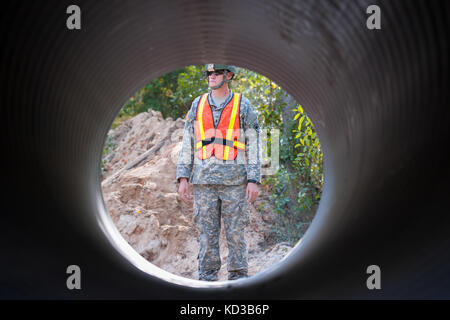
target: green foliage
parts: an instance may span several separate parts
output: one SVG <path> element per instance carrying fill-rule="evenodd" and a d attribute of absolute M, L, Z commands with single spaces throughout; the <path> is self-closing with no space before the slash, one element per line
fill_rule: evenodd
<path fill-rule="evenodd" d="M 293 245 L 304 233 L 312 218 L 311 213 L 320 200 L 323 184 L 323 156 L 317 134 L 310 119 L 304 112 L 303 107 L 299 105 L 293 109 L 295 116 L 287 121 L 287 129 L 280 140 L 280 170 L 272 177 L 266 179 L 265 184 L 270 186 L 272 191 L 272 203 L 279 218 L 273 227 L 276 241 L 286 241 Z"/>
<path fill-rule="evenodd" d="M 174 97 L 174 93 L 177 87 L 177 81 L 178 76 L 181 72 L 181 70 L 176 70 L 154 80 L 147 84 L 132 97 L 130 99 L 124 106 L 122 110 L 125 114 L 135 115 L 148 110 L 149 109 L 157 110 L 162 112 L 165 117 L 173 111 L 167 106 L 171 105 L 171 101 Z"/>
<path fill-rule="evenodd" d="M 188 111 L 192 103 L 195 98 L 208 90 L 207 84 L 203 74 L 203 66 L 188 66 L 178 75 L 177 84 L 177 89 L 174 96 L 174 105 L 184 106 L 182 116 Z"/>
<path fill-rule="evenodd" d="M 112 128 L 116 127 L 129 118 L 133 117 L 142 112 L 146 112 L 150 109 L 161 112 L 164 118 L 170 117 L 174 119 L 185 116 L 191 105 L 194 98 L 207 90 L 207 85 L 202 72 L 202 66 L 190 66 L 173 71 L 150 82 L 137 92 L 127 101 L 114 122 Z"/>
<path fill-rule="evenodd" d="M 320 195 L 316 190 L 322 190 L 323 184 L 323 155 L 320 144 L 319 139 L 312 123 L 308 116 L 304 112 L 303 107 L 300 105 L 294 110 L 296 113 L 293 119 L 298 121 L 297 128 L 291 131 L 295 134 L 294 140 L 295 138 L 298 142 L 294 146 L 297 150 L 295 159 L 293 161 L 294 166 L 302 173 L 304 184 L 308 189 L 303 193 L 310 196 L 313 203 L 318 202 Z"/>
<path fill-rule="evenodd" d="M 277 129 L 281 131 L 283 127 L 282 111 L 286 104 L 283 100 L 285 92 L 281 87 L 269 79 L 255 72 L 245 69 L 241 69 L 235 81 L 233 81 L 233 86 L 236 92 L 240 92 L 252 102 L 256 109 L 261 127 L 267 129 L 267 136 L 262 137 L 267 140 L 264 146 L 266 146 L 267 150 L 263 150 L 263 154 L 269 156 L 271 153 L 272 140 L 271 129 Z"/>
<path fill-rule="evenodd" d="M 272 226 L 270 238 L 271 242 L 288 242 L 292 247 L 302 237 L 311 222 L 312 217 L 310 212 L 305 211 L 305 202 L 311 202 L 310 198 L 304 194 L 293 195 L 291 191 L 293 185 L 298 184 L 299 179 L 298 175 L 289 173 L 285 166 L 281 166 L 276 175 L 269 177 L 264 181 L 264 185 L 271 186 L 271 203 L 277 216 L 277 218 Z"/>
<path fill-rule="evenodd" d="M 283 108 L 282 97 L 284 93 L 283 89 L 269 79 L 261 75 L 249 70 L 242 69 L 233 85 L 236 91 L 241 93 L 248 98 L 257 109 L 262 127 L 269 128 L 274 128 L 281 129 L 283 125 L 282 112 Z"/>

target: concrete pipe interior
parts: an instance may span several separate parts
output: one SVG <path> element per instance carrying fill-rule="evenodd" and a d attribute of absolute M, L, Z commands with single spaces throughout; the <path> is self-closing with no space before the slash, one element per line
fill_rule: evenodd
<path fill-rule="evenodd" d="M 12 1 L 2 9 L 3 51 L 1 56 L 2 110 L 6 115 L 2 143 L 8 152 L 2 160 L 8 190 L 3 194 L 2 209 L 4 231 L 1 236 L 3 258 L 0 295 L 11 298 L 113 298 L 184 299 L 359 298 L 450 298 L 450 272 L 448 196 L 448 161 L 441 150 L 448 145 L 448 43 L 444 34 L 448 24 L 449 2 L 419 1 L 135 1 L 126 2 L 78 1 L 81 12 L 81 30 L 67 30 L 66 25 L 68 1 L 34 2 L 26 6 Z M 205 63 L 218 61 L 248 68 L 273 79 L 299 101 L 315 124 L 324 152 L 325 184 L 318 212 L 303 240 L 282 264 L 246 280 L 223 284 L 184 283 L 179 279 L 162 279 L 148 274 L 150 267 L 114 239 L 112 225 L 107 223 L 100 185 L 100 158 L 107 131 L 125 100 L 150 80 L 182 66 Z M 82 271 L 82 290 L 67 290 L 66 271 L 68 265 L 79 265 Z M 368 30 L 366 7 L 376 3 L 381 9 L 381 30 Z M 366 284 L 370 264 L 381 268 L 382 290 L 369 290 Z"/>

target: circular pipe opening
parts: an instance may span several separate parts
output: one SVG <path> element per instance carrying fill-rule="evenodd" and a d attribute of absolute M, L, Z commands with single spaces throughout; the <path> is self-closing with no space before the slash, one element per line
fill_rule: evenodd
<path fill-rule="evenodd" d="M 253 80 L 264 82 L 270 81 L 269 85 L 260 83 L 261 88 L 258 92 L 262 92 L 265 87 L 274 85 L 275 87 L 270 89 L 276 89 L 277 91 L 269 94 L 265 94 L 265 98 L 261 100 L 263 104 L 273 105 L 278 104 L 281 106 L 282 102 L 289 104 L 289 110 L 279 109 L 278 111 L 280 119 L 283 112 L 283 117 L 287 117 L 286 121 L 291 120 L 295 124 L 293 108 L 295 109 L 299 106 L 298 102 L 293 100 L 292 97 L 286 95 L 287 93 L 275 83 L 269 79 L 243 68 L 239 65 L 239 71 L 232 84 L 230 89 L 235 92 L 240 92 L 246 97 L 250 98 L 252 104 L 259 113 L 259 122 L 261 126 L 261 137 L 263 149 L 261 153 L 263 159 L 270 159 L 269 162 L 270 167 L 263 166 L 262 171 L 263 181 L 269 177 L 277 174 L 280 163 L 280 153 L 282 153 L 280 139 L 285 139 L 289 137 L 293 137 L 291 133 L 286 133 L 291 128 L 282 126 L 282 127 L 275 129 L 278 131 L 274 137 L 275 133 L 269 132 L 271 128 L 266 128 L 263 123 L 270 120 L 262 117 L 261 112 L 259 103 L 255 104 L 254 100 L 259 98 L 252 93 L 247 92 L 247 82 Z M 124 257 L 130 261 L 136 268 L 152 276 L 160 278 L 168 282 L 175 284 L 188 286 L 196 288 L 210 288 L 231 286 L 229 281 L 216 281 L 212 282 L 198 281 L 192 278 L 180 276 L 166 270 L 162 267 L 159 267 L 138 253 L 124 237 L 125 237 L 118 229 L 118 220 L 115 224 L 112 220 L 112 217 L 105 205 L 103 200 L 101 205 L 99 203 L 99 221 L 101 221 L 103 231 L 116 250 Z M 124 182 L 118 182 L 124 174 L 139 167 L 144 166 L 145 163 L 150 162 L 154 163 L 153 157 L 161 157 L 161 151 L 157 151 L 158 155 L 154 154 L 149 158 L 140 161 L 139 165 L 135 165 L 131 168 L 126 168 L 126 163 L 134 163 L 134 161 L 142 156 L 146 152 L 141 150 L 134 158 L 127 159 L 121 158 L 118 161 L 116 156 L 115 159 L 117 161 L 110 160 L 111 162 L 115 162 L 119 161 L 122 165 L 115 165 L 115 170 L 111 169 L 108 176 L 102 181 L 102 198 L 109 197 L 109 193 L 113 192 L 112 189 L 117 189 Z M 125 144 L 130 144 L 133 146 L 138 144 L 137 137 L 128 137 L 127 133 L 131 132 L 136 135 L 136 130 L 140 130 L 138 125 L 134 124 L 122 137 L 122 141 L 119 141 L 121 137 L 114 137 L 114 149 L 119 148 L 116 150 L 108 150 L 108 152 L 123 154 L 124 150 L 121 153 L 118 144 L 126 140 Z M 251 275 L 249 278 L 240 280 L 238 282 L 244 282 L 260 274 L 267 273 L 267 270 L 274 270 L 292 253 L 290 252 L 271 265 Z M 316 130 L 310 121 L 307 114 L 302 111 L 301 112 L 297 111 L 300 115 L 304 116 L 303 128 L 310 128 L 314 131 Z M 114 124 L 119 119 L 119 115 L 126 116 L 127 120 L 132 118 L 134 119 L 143 112 L 147 111 L 143 109 L 143 111 L 139 112 L 132 112 L 132 115 L 120 112 L 114 120 Z M 149 117 L 153 119 L 158 116 L 158 120 L 166 121 L 163 116 L 160 120 L 158 115 L 148 107 L 150 113 Z M 298 234 L 293 250 L 300 245 L 302 236 Z M 143 100 L 145 97 L 136 98 L 137 93 L 142 94 L 142 89 L 132 95 L 133 99 Z M 120 207 L 115 207 L 115 211 L 124 211 L 125 204 L 121 203 Z M 141 141 L 150 134 L 146 130 L 138 140 Z M 139 181 L 141 184 L 152 177 L 141 177 Z M 314 207 L 314 205 L 309 209 L 304 209 L 306 210 L 303 214 L 309 213 L 310 215 Z M 245 230 L 246 238 L 249 238 L 250 226 Z M 128 200 L 139 201 L 139 196 L 134 196 Z M 175 159 L 170 159 L 176 168 L 178 157 Z M 120 131 L 120 125 L 124 125 L 123 119 L 115 129 Z M 205 83 L 202 91 L 209 92 L 204 78 Z M 283 97 L 276 98 L 275 96 L 277 92 L 283 95 Z M 105 191 L 104 186 L 105 181 L 108 185 L 108 191 Z M 265 276 L 261 275 L 257 281 L 263 281 Z M 166 148 L 170 147 L 170 143 L 166 143 L 162 148 Z M 104 143 L 103 148 L 107 145 L 109 139 L 106 139 Z M 151 145 L 159 144 L 161 140 L 157 140 Z M 162 77 L 154 79 L 151 83 L 159 79 L 165 81 Z M 157 232 L 154 230 L 144 230 L 143 232 Z M 175 127 L 176 123 L 171 121 L 170 125 Z M 191 72 L 200 77 L 196 70 Z M 149 125 L 141 122 L 140 126 L 147 126 Z M 139 220 L 133 216 L 134 220 L 132 221 L 135 223 Z M 120 213 L 115 214 L 121 216 L 125 214 L 124 212 Z M 226 245 L 222 242 L 225 239 L 221 239 L 220 245 Z M 277 121 L 273 120 L 270 125 L 272 126 Z M 270 141 L 270 139 L 275 140 L 269 145 L 268 140 Z M 269 157 L 269 146 L 272 151 L 270 151 L 271 156 Z M 155 192 L 163 192 L 165 191 L 152 190 Z M 249 269 L 254 266 L 249 263 Z M 134 153 L 137 151 L 133 149 L 130 151 Z M 168 110 L 162 110 L 163 112 L 168 113 Z M 132 204 L 133 209 L 137 204 Z M 299 125 L 296 122 L 295 129 Z M 199 86 L 195 82 L 193 85 Z M 268 138 L 270 134 L 273 138 Z M 145 209 L 149 209 L 145 204 Z M 196 228 L 192 224 L 191 228 Z M 262 250 L 259 246 L 257 250 Z M 321 152 L 320 149 L 315 151 Z M 131 103 L 129 99 L 127 103 Z M 182 113 L 186 113 L 185 109 Z M 161 135 L 165 135 L 162 131 Z M 176 142 L 172 139 L 172 143 Z M 277 193 L 274 189 L 273 193 Z M 188 218 L 192 220 L 192 216 Z M 307 231 L 307 229 L 303 234 L 303 236 Z M 147 115 L 144 112 L 144 117 Z M 244 77 L 243 81 L 240 80 Z M 173 114 L 174 110 L 170 113 Z M 260 213 L 256 208 L 255 210 Z M 267 106 L 261 108 L 267 108 Z M 173 120 L 177 120 L 172 117 Z M 172 133 L 172 136 L 176 133 Z M 179 110 L 181 113 L 182 109 Z M 183 128 L 180 129 L 182 132 Z M 122 147 L 127 147 L 122 145 Z M 139 207 L 143 205 L 142 203 Z M 279 218 L 277 214 L 274 213 Z M 190 100 L 189 107 L 191 102 Z"/>

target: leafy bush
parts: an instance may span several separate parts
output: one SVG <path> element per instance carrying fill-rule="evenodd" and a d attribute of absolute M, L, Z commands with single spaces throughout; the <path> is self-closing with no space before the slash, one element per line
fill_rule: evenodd
<path fill-rule="evenodd" d="M 294 110 L 295 114 L 294 118 L 288 121 L 287 127 L 280 141 L 280 168 L 274 176 L 266 179 L 265 184 L 271 186 L 272 196 L 272 203 L 278 218 L 273 226 L 272 231 L 277 242 L 286 241 L 293 245 L 303 236 L 313 217 L 312 213 L 320 200 L 323 183 L 323 155 L 318 138 L 311 121 L 304 112 L 299 104 Z"/>

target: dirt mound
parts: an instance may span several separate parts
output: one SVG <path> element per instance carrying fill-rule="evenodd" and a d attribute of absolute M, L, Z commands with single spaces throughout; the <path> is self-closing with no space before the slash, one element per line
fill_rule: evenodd
<path fill-rule="evenodd" d="M 142 256 L 155 265 L 174 274 L 193 279 L 198 279 L 197 262 L 198 245 L 196 229 L 192 222 L 192 204 L 185 204 L 177 195 L 176 164 L 181 147 L 183 120 L 163 119 L 161 113 L 150 110 L 126 121 L 108 134 L 107 144 L 110 150 L 104 158 L 104 173 L 102 187 L 106 206 L 116 227 L 127 242 Z M 278 244 L 265 250 L 265 235 L 275 217 L 271 211 L 266 210 L 258 212 L 251 204 L 250 217 L 250 225 L 246 231 L 249 254 L 249 274 L 253 275 L 265 269 L 285 256 L 292 248 L 285 244 Z M 220 280 L 226 280 L 227 252 L 224 229 L 221 230 L 221 247 L 222 267 L 219 274 Z M 264 194 L 255 203 L 256 208 L 266 199 Z"/>

